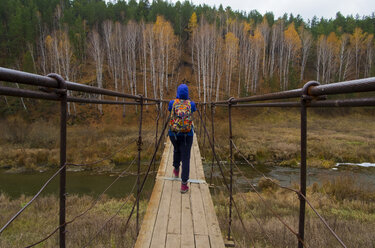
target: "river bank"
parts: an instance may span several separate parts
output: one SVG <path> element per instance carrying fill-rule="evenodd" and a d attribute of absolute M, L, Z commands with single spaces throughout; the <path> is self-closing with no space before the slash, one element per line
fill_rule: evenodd
<path fill-rule="evenodd" d="M 308 167 L 326 168 L 333 168 L 339 163 L 375 163 L 375 127 L 375 115 L 363 110 L 358 112 L 353 111 L 323 112 L 319 110 L 311 110 L 308 114 L 307 161 Z M 279 165 L 287 167 L 299 167 L 300 155 L 300 118 L 298 110 L 294 109 L 277 110 L 271 109 L 245 109 L 234 108 L 233 113 L 233 141 L 246 158 L 254 164 L 269 166 Z M 83 121 L 68 126 L 67 155 L 68 163 L 86 164 L 109 156 L 110 158 L 84 168 L 88 170 L 101 171 L 111 171 L 118 165 L 132 161 L 137 156 L 137 146 L 136 142 L 138 135 L 137 115 L 130 112 L 128 117 L 112 122 L 111 118 L 93 122 Z M 59 164 L 59 124 L 55 121 L 45 121 L 27 122 L 14 117 L 0 121 L 0 167 L 10 170 L 9 172 L 42 171 L 48 168 L 57 168 Z M 224 159 L 228 157 L 229 151 L 227 110 L 218 107 L 215 116 L 215 142 L 218 154 Z M 153 145 L 155 141 L 155 121 L 152 117 L 151 108 L 145 119 L 143 127 L 143 142 L 142 159 L 146 161 L 151 158 Z M 208 161 L 211 156 L 211 150 L 207 140 L 203 142 L 203 132 L 197 119 L 195 129 L 200 142 L 201 152 Z M 236 160 L 243 160 L 240 153 L 234 148 L 234 156 Z M 212 127 L 208 121 L 208 130 Z"/>
<path fill-rule="evenodd" d="M 334 168 L 337 163 L 360 163 L 364 162 L 375 163 L 375 119 L 375 115 L 363 110 L 358 112 L 341 109 L 334 111 L 316 109 L 308 111 L 307 134 L 307 167 Z M 275 165 L 290 167 L 299 167 L 300 157 L 300 117 L 298 109 L 276 110 L 272 109 L 264 110 L 254 109 L 234 108 L 232 115 L 233 141 L 246 158 L 254 164 Z M 218 154 L 225 160 L 229 155 L 228 123 L 227 110 L 218 108 L 218 112 L 215 116 L 215 143 Z M 207 140 L 202 139 L 203 131 L 198 125 L 197 130 L 201 132 L 200 139 L 200 147 L 207 160 L 211 160 L 211 150 Z M 241 154 L 234 148 L 234 159 L 243 160 Z M 211 124 L 208 120 L 208 130 L 211 131 Z"/>
<path fill-rule="evenodd" d="M 133 119 L 135 122 L 137 119 L 135 115 L 128 118 L 112 123 L 107 123 L 103 120 L 98 123 L 86 123 L 68 125 L 67 132 L 67 163 L 84 165 L 75 168 L 94 171 L 112 171 L 123 164 L 129 163 L 135 159 L 137 155 L 138 126 L 131 123 Z M 53 120 L 45 121 L 27 122 L 19 118 L 14 118 L 0 121 L 0 128 L 2 131 L 0 134 L 0 169 L 6 169 L 10 173 L 18 173 L 34 171 L 42 171 L 59 167 L 59 123 Z M 148 162 L 151 158 L 155 144 L 155 122 L 148 122 L 144 123 L 142 133 L 143 146 L 141 159 Z M 156 159 L 159 159 L 161 152 L 159 151 Z M 159 136 L 160 134 L 160 124 L 159 126 Z"/>

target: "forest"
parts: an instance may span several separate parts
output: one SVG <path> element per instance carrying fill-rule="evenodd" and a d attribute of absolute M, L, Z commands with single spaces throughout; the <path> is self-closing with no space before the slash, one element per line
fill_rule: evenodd
<path fill-rule="evenodd" d="M 172 93 L 178 80 L 187 79 L 193 86 L 192 94 L 199 101 L 208 102 L 226 98 L 232 96 L 237 97 L 297 88 L 309 80 L 318 80 L 321 84 L 374 76 L 374 50 L 375 14 L 368 16 L 343 16 L 339 11 L 334 19 L 328 19 L 315 17 L 311 20 L 304 20 L 301 16 L 286 13 L 280 17 L 275 17 L 271 11 L 262 15 L 256 10 L 233 11 L 230 7 L 201 5 L 195 5 L 188 1 L 172 3 L 160 0 L 150 2 L 146 0 L 113 1 L 91 0 L 1 0 L 0 9 L 0 66 L 46 75 L 51 72 L 59 73 L 67 80 L 130 93 L 165 99 Z M 22 104 L 10 105 L 6 97 L 1 97 L 0 101 L 4 102 L 1 112 L 8 111 L 10 107 L 17 109 L 27 108 L 22 98 Z"/>

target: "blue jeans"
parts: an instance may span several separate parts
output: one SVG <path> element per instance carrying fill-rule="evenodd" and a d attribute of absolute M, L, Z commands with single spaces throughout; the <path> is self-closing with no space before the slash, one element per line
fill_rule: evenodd
<path fill-rule="evenodd" d="M 181 161 L 182 163 L 182 168 L 181 179 L 183 183 L 187 183 L 188 179 L 189 179 L 190 165 L 190 159 L 191 149 L 193 141 L 193 136 L 183 135 L 176 136 L 174 134 L 173 136 L 169 136 L 172 143 L 174 147 L 173 161 L 173 165 L 177 171 L 178 169 L 179 171 L 180 163 Z"/>

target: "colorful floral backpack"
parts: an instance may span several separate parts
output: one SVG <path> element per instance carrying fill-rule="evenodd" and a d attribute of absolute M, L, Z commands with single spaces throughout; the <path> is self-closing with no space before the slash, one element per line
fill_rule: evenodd
<path fill-rule="evenodd" d="M 176 99 L 175 98 L 171 112 L 170 121 L 170 127 L 171 131 L 180 133 L 178 132 L 186 133 L 191 131 L 192 127 L 192 117 L 191 104 L 190 100 Z"/>

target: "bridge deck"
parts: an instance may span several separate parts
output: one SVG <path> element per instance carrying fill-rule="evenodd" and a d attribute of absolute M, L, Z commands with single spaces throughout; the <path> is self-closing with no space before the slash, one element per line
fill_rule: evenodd
<path fill-rule="evenodd" d="M 191 152 L 190 175 L 191 180 L 189 192 L 185 194 L 180 194 L 180 181 L 172 180 L 172 176 L 173 146 L 168 138 L 163 154 L 156 181 L 141 228 L 135 247 L 156 247 L 154 248 L 167 247 L 175 248 L 182 247 L 208 247 L 217 248 L 224 247 L 224 243 L 219 226 L 208 187 L 204 180 L 205 180 L 201 158 L 196 136 L 194 136 L 193 146 Z"/>

